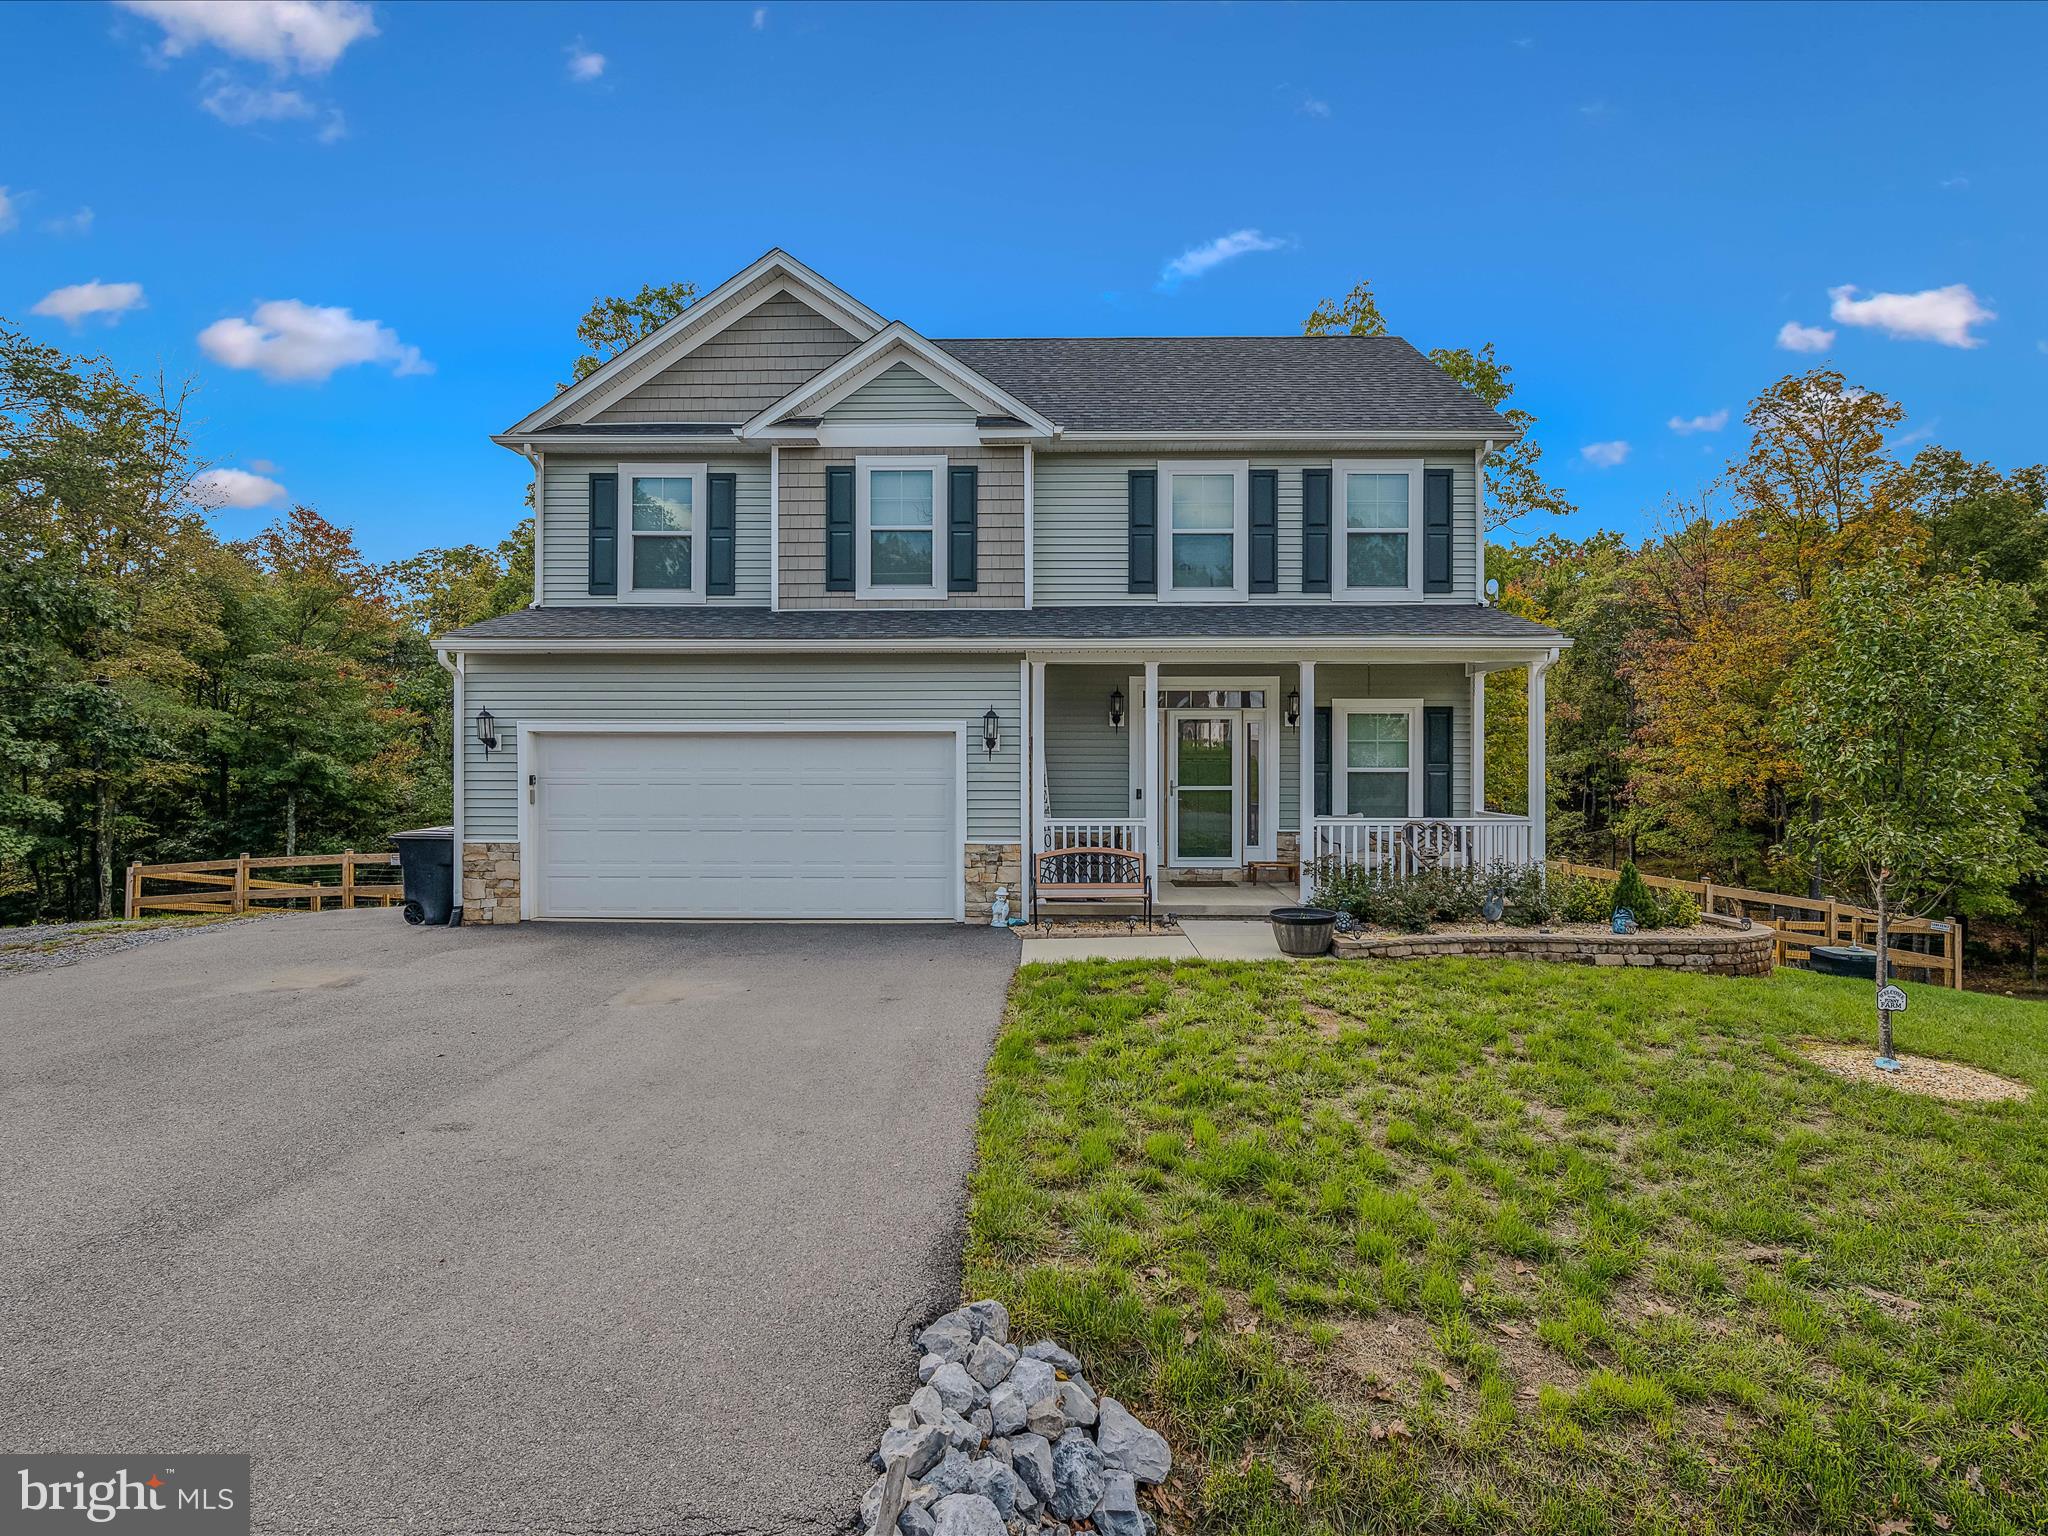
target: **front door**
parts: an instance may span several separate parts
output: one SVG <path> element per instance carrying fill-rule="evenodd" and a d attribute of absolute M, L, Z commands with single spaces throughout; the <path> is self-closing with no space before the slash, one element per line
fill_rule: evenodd
<path fill-rule="evenodd" d="M 1169 714 L 1168 802 L 1171 863 L 1183 866 L 1226 866 L 1241 863 L 1238 805 L 1243 753 L 1240 713 L 1176 711 Z"/>

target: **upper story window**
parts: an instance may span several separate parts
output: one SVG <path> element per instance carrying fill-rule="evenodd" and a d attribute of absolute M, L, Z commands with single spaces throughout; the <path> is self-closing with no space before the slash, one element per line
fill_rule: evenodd
<path fill-rule="evenodd" d="M 622 495 L 628 510 L 626 533 L 629 546 L 621 563 L 625 578 L 621 594 L 645 601 L 700 602 L 705 594 L 705 466 L 701 464 L 621 464 L 619 471 Z"/>
<path fill-rule="evenodd" d="M 1337 577 L 1335 595 L 1360 600 L 1391 601 L 1423 596 L 1423 463 L 1418 460 L 1339 461 L 1334 467 L 1335 490 L 1342 544 L 1333 563 Z"/>
<path fill-rule="evenodd" d="M 942 456 L 877 456 L 856 458 L 856 591 L 861 597 L 944 598 L 945 577 L 938 531 L 944 524 L 947 460 Z"/>
<path fill-rule="evenodd" d="M 1246 596 L 1247 496 L 1248 465 L 1243 462 L 1185 462 L 1159 465 L 1160 499 L 1165 514 L 1160 545 L 1159 597 L 1186 601 L 1219 601 Z"/>
<path fill-rule="evenodd" d="M 1337 742 L 1343 773 L 1342 814 L 1378 818 L 1404 818 L 1422 814 L 1422 784 L 1418 754 L 1421 731 L 1422 702 L 1405 700 L 1340 701 L 1334 706 Z"/>

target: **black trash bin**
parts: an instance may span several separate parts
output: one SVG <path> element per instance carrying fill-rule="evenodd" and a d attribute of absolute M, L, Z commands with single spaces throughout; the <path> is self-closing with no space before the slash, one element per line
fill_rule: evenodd
<path fill-rule="evenodd" d="M 408 924 L 449 924 L 454 906 L 453 826 L 421 828 L 392 835 L 399 852 L 404 899 L 403 915 Z"/>
<path fill-rule="evenodd" d="M 1809 969 L 1820 974 L 1875 980 L 1877 956 L 1875 950 L 1859 946 L 1816 946 L 1810 952 Z M 1888 979 L 1896 974 L 1896 963 L 1888 967 Z"/>

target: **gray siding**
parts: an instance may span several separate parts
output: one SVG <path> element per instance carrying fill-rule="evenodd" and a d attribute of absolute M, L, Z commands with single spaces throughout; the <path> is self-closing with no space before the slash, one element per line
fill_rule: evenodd
<path fill-rule="evenodd" d="M 783 609 L 845 607 L 1021 607 L 1023 603 L 1023 456 L 1021 448 L 886 448 L 784 449 L 781 454 L 780 603 Z M 952 465 L 979 465 L 978 506 L 977 592 L 938 599 L 910 600 L 862 599 L 851 593 L 825 590 L 825 473 L 828 465 L 853 465 L 858 457 L 941 455 Z"/>
<path fill-rule="evenodd" d="M 1035 602 L 1040 605 L 1149 602 L 1155 599 L 1127 591 L 1127 478 L 1129 470 L 1155 467 L 1158 457 L 1113 457 L 1040 452 L 1035 459 Z M 1326 595 L 1301 593 L 1302 511 L 1301 469 L 1331 466 L 1332 458 L 1252 456 L 1252 469 L 1278 469 L 1278 593 L 1251 598 L 1255 602 L 1324 601 Z M 1478 543 L 1473 458 L 1467 454 L 1424 458 L 1425 466 L 1453 471 L 1453 593 L 1425 597 L 1424 602 L 1476 602 Z M 1188 454 L 1180 457 L 1231 457 Z"/>
<path fill-rule="evenodd" d="M 1469 682 L 1459 664 L 1437 664 L 1349 666 L 1323 664 L 1317 667 L 1317 703 L 1326 706 L 1340 700 L 1421 699 L 1426 706 L 1449 706 L 1452 710 L 1452 816 L 1471 817 L 1471 767 L 1472 723 Z"/>
<path fill-rule="evenodd" d="M 1065 818 L 1121 818 L 1139 813 L 1131 798 L 1133 731 L 1143 731 L 1142 716 L 1136 712 L 1132 677 L 1142 675 L 1142 668 L 1126 664 L 1068 665 L 1055 662 L 1046 668 L 1046 779 L 1053 815 Z M 1283 720 L 1279 727 L 1279 830 L 1295 831 L 1298 802 L 1299 731 L 1288 729 Z M 1178 665 L 1161 668 L 1161 687 L 1172 687 L 1177 680 L 1205 677 L 1266 675 L 1260 663 Z M 1126 693 L 1127 721 L 1121 731 L 1109 725 L 1108 697 L 1118 687 Z M 1283 717 L 1286 694 L 1298 685 L 1299 671 L 1293 666 L 1274 667 Z"/>
<path fill-rule="evenodd" d="M 807 305 L 785 293 L 763 301 L 749 313 L 672 364 L 654 373 L 589 418 L 598 424 L 641 421 L 744 422 L 845 356 L 858 344 L 856 338 Z"/>
<path fill-rule="evenodd" d="M 976 407 L 962 400 L 905 363 L 898 363 L 864 384 L 823 413 L 822 420 L 833 424 L 918 422 L 972 422 L 978 414 Z"/>
<path fill-rule="evenodd" d="M 469 656 L 464 700 L 469 714 L 487 705 L 497 717 L 505 748 L 486 757 L 471 730 L 464 730 L 465 836 L 468 840 L 511 840 L 517 837 L 517 755 L 511 750 L 520 721 L 708 721 L 897 720 L 964 724 L 968 734 L 968 824 L 970 841 L 1017 841 L 1020 803 L 1019 658 L 899 655 L 882 657 L 566 655 L 496 656 Z M 1003 723 L 1003 744 L 992 760 L 981 745 L 981 716 L 993 706 Z"/>
<path fill-rule="evenodd" d="M 589 532 L 588 477 L 593 472 L 615 472 L 620 460 L 549 455 L 545 459 L 546 484 L 542 518 L 540 562 L 543 605 L 610 604 L 621 600 L 610 596 L 591 596 L 588 591 Z M 706 600 L 714 606 L 768 606 L 770 599 L 770 466 L 765 458 L 715 458 L 704 461 L 710 471 L 736 474 L 735 550 L 735 595 Z M 628 461 L 642 463 L 668 457 L 651 454 Z"/>
<path fill-rule="evenodd" d="M 1131 732 L 1143 724 L 1129 688 L 1130 667 L 1118 665 L 1064 665 L 1055 662 L 1045 668 L 1046 776 L 1052 815 L 1068 818 L 1125 818 L 1134 814 L 1131 802 L 1129 764 Z M 1111 690 L 1123 689 L 1127 696 L 1127 721 L 1121 730 L 1112 729 L 1107 709 Z"/>

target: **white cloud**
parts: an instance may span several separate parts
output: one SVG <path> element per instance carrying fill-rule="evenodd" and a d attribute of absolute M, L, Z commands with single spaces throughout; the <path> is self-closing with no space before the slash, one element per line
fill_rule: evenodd
<path fill-rule="evenodd" d="M 278 466 L 272 461 L 260 458 L 250 460 L 250 468 L 262 475 L 273 475 L 276 471 Z"/>
<path fill-rule="evenodd" d="M 1688 418 L 1674 416 L 1668 420 L 1669 429 L 1682 436 L 1721 431 L 1726 426 L 1730 413 L 1726 407 L 1718 410 Z"/>
<path fill-rule="evenodd" d="M 165 32 L 161 50 L 166 57 L 177 57 L 207 44 L 235 57 L 267 64 L 279 70 L 323 75 L 357 41 L 378 34 L 371 7 L 362 0 L 116 0 L 122 8 L 157 23 Z"/>
<path fill-rule="evenodd" d="M 316 115 L 317 108 L 300 91 L 274 87 L 251 87 L 218 75 L 209 77 L 210 88 L 201 98 L 202 107 L 223 122 L 235 126 L 244 126 L 255 123 L 309 119 Z"/>
<path fill-rule="evenodd" d="M 1940 424 L 1939 418 L 1932 418 L 1923 426 L 1890 437 L 1887 441 L 1890 448 L 1898 449 L 1931 439 Z"/>
<path fill-rule="evenodd" d="M 200 332 L 198 340 L 206 355 L 227 367 L 256 370 L 273 382 L 324 381 L 341 368 L 365 364 L 387 366 L 398 376 L 431 372 L 433 367 L 422 358 L 418 348 L 403 343 L 395 332 L 375 321 L 355 318 L 348 308 L 309 305 L 297 300 L 269 300 L 258 304 L 249 318 L 233 317 L 217 321 Z"/>
<path fill-rule="evenodd" d="M 345 116 L 340 108 L 330 108 L 325 120 L 315 136 L 317 141 L 323 145 L 337 142 L 346 136 L 347 128 Z"/>
<path fill-rule="evenodd" d="M 1288 243 L 1284 239 L 1267 236 L 1257 229 L 1241 229 L 1189 249 L 1166 263 L 1160 278 L 1160 286 L 1170 288 L 1183 281 L 1201 276 L 1218 265 L 1246 254 L 1281 249 Z"/>
<path fill-rule="evenodd" d="M 1965 175 L 1955 175 L 1941 180 L 1939 184 L 1941 188 L 1949 190 L 1966 190 L 1970 185 L 1970 178 Z"/>
<path fill-rule="evenodd" d="M 1332 109 L 1327 101 L 1313 97 L 1307 97 L 1301 102 L 1300 111 L 1306 115 L 1326 120 L 1332 116 Z"/>
<path fill-rule="evenodd" d="M 0 233 L 10 232 L 18 223 L 18 217 L 7 187 L 0 185 Z"/>
<path fill-rule="evenodd" d="M 569 79 L 580 83 L 596 81 L 603 75 L 606 65 L 606 57 L 601 53 L 586 49 L 580 37 L 567 47 Z"/>
<path fill-rule="evenodd" d="M 143 285 L 133 282 L 104 283 L 93 281 L 58 288 L 46 295 L 32 307 L 31 313 L 59 318 L 75 328 L 92 316 L 104 316 L 109 324 L 117 323 L 121 315 L 144 304 Z"/>
<path fill-rule="evenodd" d="M 52 217 L 42 222 L 43 232 L 59 236 L 82 236 L 90 233 L 95 217 L 94 210 L 88 206 L 83 206 L 71 214 Z"/>
<path fill-rule="evenodd" d="M 1598 468 L 1613 468 L 1625 462 L 1632 446 L 1625 440 L 1612 440 L 1585 444 L 1581 450 L 1581 455 L 1588 464 Z"/>
<path fill-rule="evenodd" d="M 751 14 L 751 23 L 752 29 L 758 31 L 765 30 L 768 14 L 766 7 L 756 7 Z"/>
<path fill-rule="evenodd" d="M 1973 348 L 1983 344 L 1983 339 L 1973 334 L 1970 327 L 1996 319 L 1996 314 L 1984 307 L 1966 284 L 1955 284 L 1908 294 L 1879 292 L 1860 299 L 1855 284 L 1830 288 L 1831 317 L 1839 323 L 1879 329 L 1894 339 L 1926 340 L 1957 348 Z"/>
<path fill-rule="evenodd" d="M 1776 345 L 1783 350 L 1802 353 L 1821 352 L 1832 346 L 1837 333 L 1830 329 L 1788 321 L 1777 332 Z"/>
<path fill-rule="evenodd" d="M 274 505 L 287 499 L 286 488 L 277 481 L 260 474 L 233 468 L 217 468 L 203 471 L 193 479 L 188 488 L 193 500 L 211 510 L 232 509 L 253 509 Z"/>

